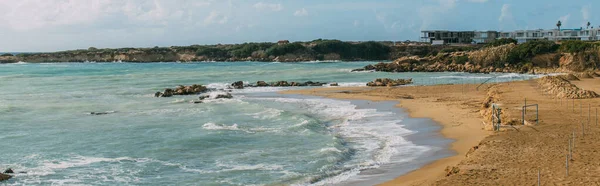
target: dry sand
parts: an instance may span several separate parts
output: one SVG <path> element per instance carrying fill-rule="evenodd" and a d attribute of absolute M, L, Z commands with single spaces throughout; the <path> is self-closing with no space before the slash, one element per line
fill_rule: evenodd
<path fill-rule="evenodd" d="M 316 95 L 342 99 L 395 100 L 401 102 L 398 106 L 407 109 L 411 117 L 430 117 L 444 127 L 441 132 L 444 136 L 456 140 L 451 147 L 458 155 L 439 160 L 381 185 L 537 185 L 538 169 L 541 177 L 541 185 L 600 185 L 600 126 L 596 125 L 596 108 L 600 108 L 600 98 L 579 100 L 569 101 L 557 99 L 552 95 L 545 94 L 534 80 L 498 84 L 494 85 L 499 92 L 499 99 L 496 103 L 500 105 L 505 115 L 521 120 L 521 108 L 526 97 L 528 104 L 539 104 L 539 125 L 512 126 L 501 132 L 494 132 L 483 130 L 484 119 L 479 113 L 489 85 L 476 89 L 476 85 L 448 85 L 383 88 L 324 88 L 305 90 L 287 91 L 283 93 Z M 582 88 L 600 92 L 600 78 L 590 78 L 572 82 Z M 569 174 L 567 177 L 565 168 L 568 140 L 575 131 L 575 142 L 573 154 L 573 160 L 569 160 Z M 535 119 L 534 109 L 529 109 L 526 121 Z M 457 173 L 447 175 L 446 167 L 456 167 Z M 588 105 L 590 109 L 590 121 L 588 121 Z M 586 131 L 583 137 L 582 123 Z"/>

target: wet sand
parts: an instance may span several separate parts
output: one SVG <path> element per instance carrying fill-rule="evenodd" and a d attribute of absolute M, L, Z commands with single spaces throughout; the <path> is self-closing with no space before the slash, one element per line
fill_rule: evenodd
<path fill-rule="evenodd" d="M 600 98 L 576 100 L 573 108 L 573 100 L 569 100 L 568 107 L 565 99 L 558 99 L 544 92 L 534 80 L 524 81 L 486 85 L 477 89 L 477 85 L 447 85 L 371 88 L 359 87 L 320 88 L 316 89 L 287 91 L 283 93 L 314 95 L 340 99 L 357 99 L 377 101 L 391 100 L 401 102 L 397 106 L 404 108 L 408 111 L 411 117 L 424 117 L 433 119 L 443 127 L 440 133 L 446 137 L 455 140 L 450 148 L 456 152 L 456 156 L 440 159 L 415 171 L 402 175 L 380 185 L 537 185 L 537 177 L 539 169 L 542 185 L 600 185 L 600 126 L 596 126 L 595 110 L 600 107 Z M 539 104 L 539 125 L 516 126 L 507 126 L 500 132 L 484 131 L 484 120 L 480 112 L 489 86 L 494 86 L 498 91 L 499 100 L 495 103 L 500 105 L 505 115 L 513 119 L 521 120 L 521 108 L 526 98 L 528 104 Z M 572 82 L 581 88 L 600 92 L 600 77 Z M 565 164 L 569 139 L 575 131 L 575 147 L 573 153 L 573 160 L 569 161 L 569 176 L 566 176 Z M 530 108 L 526 120 L 531 121 L 535 116 Z M 447 167 L 455 167 L 456 172 L 448 176 Z M 588 108 L 590 117 L 588 122 Z"/>

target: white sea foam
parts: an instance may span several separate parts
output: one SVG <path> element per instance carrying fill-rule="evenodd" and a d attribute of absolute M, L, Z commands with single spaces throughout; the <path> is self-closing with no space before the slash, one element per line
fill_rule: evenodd
<path fill-rule="evenodd" d="M 338 183 L 360 174 L 360 170 L 378 168 L 380 165 L 392 162 L 392 158 L 396 155 L 407 156 L 401 161 L 409 161 L 417 157 L 430 149 L 430 147 L 418 146 L 409 141 L 405 140 L 403 136 L 412 134 L 415 132 L 404 128 L 399 124 L 403 121 L 397 117 L 393 112 L 382 112 L 375 109 L 358 109 L 356 105 L 349 101 L 315 98 L 308 99 L 286 98 L 255 98 L 253 99 L 267 100 L 290 104 L 294 104 L 303 109 L 310 110 L 312 114 L 320 116 L 323 120 L 342 121 L 335 125 L 328 127 L 338 136 L 353 144 L 351 148 L 358 150 L 352 160 L 347 166 L 347 170 L 314 184 L 315 185 L 328 185 Z M 320 153 L 336 152 L 340 150 L 330 147 L 320 149 Z M 411 149 L 407 151 L 401 149 Z"/>
<path fill-rule="evenodd" d="M 218 161 L 217 160 L 216 165 L 216 166 L 221 168 L 221 172 L 235 171 L 250 170 L 269 170 L 267 171 L 283 170 L 284 167 L 282 165 L 270 164 L 265 164 L 261 163 L 261 164 L 250 165 L 233 163 L 232 162 L 226 163 Z"/>
<path fill-rule="evenodd" d="M 264 119 L 262 120 L 268 119 L 272 119 L 278 117 L 285 111 L 273 108 L 267 108 L 264 110 L 259 112 L 253 113 L 248 113 L 244 115 L 248 115 L 251 116 L 254 118 L 259 119 Z"/>
<path fill-rule="evenodd" d="M 234 124 L 230 126 L 226 125 L 211 123 L 205 123 L 203 126 L 204 129 L 209 130 L 229 130 L 236 131 L 240 130 L 237 124 Z"/>
<path fill-rule="evenodd" d="M 344 83 L 339 83 L 337 84 L 341 87 L 366 87 L 366 84 L 368 83 L 362 82 L 348 82 Z"/>

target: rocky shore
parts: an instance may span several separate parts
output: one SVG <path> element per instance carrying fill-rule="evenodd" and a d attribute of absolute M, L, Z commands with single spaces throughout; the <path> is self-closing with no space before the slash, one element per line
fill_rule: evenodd
<path fill-rule="evenodd" d="M 175 95 L 189 95 L 200 94 L 209 91 L 209 89 L 204 86 L 195 84 L 190 86 L 186 86 L 180 85 L 173 89 L 168 88 L 163 91 L 165 92 L 157 92 L 153 95 L 156 97 L 171 97 Z"/>
<path fill-rule="evenodd" d="M 375 80 L 368 83 L 367 82 L 367 86 L 373 86 L 371 87 L 382 86 L 389 86 L 387 87 L 395 86 L 399 86 L 403 85 L 412 84 L 412 79 L 399 79 L 395 80 L 393 79 L 385 78 L 381 79 L 379 78 Z"/>
<path fill-rule="evenodd" d="M 252 84 L 246 84 L 245 85 L 243 81 L 238 81 L 231 84 L 230 88 L 237 89 L 242 89 L 248 87 L 296 87 L 317 86 L 322 86 L 327 84 L 329 83 L 319 82 L 308 81 L 304 82 L 296 82 L 280 81 L 272 82 L 268 83 L 264 81 L 257 81 L 256 83 Z M 334 83 L 331 85 L 336 86 L 337 83 Z"/>

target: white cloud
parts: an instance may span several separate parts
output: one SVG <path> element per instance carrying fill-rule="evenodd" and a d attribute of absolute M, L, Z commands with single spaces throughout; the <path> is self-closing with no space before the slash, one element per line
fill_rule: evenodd
<path fill-rule="evenodd" d="M 438 5 L 434 5 L 421 7 L 418 11 L 420 17 L 422 22 L 421 25 L 421 30 L 431 29 L 430 26 L 433 25 L 438 25 L 439 22 L 443 21 L 443 16 L 440 16 L 440 14 L 445 14 L 456 7 L 458 0 L 438 0 Z"/>
<path fill-rule="evenodd" d="M 581 10 L 582 16 L 585 21 L 589 21 L 590 19 L 590 13 L 589 6 L 583 6 Z"/>
<path fill-rule="evenodd" d="M 228 17 L 219 13 L 218 11 L 212 11 L 209 15 L 209 16 L 204 19 L 204 23 L 207 25 L 214 24 L 224 24 L 228 21 Z"/>
<path fill-rule="evenodd" d="M 501 13 L 499 19 L 500 23 L 501 22 L 509 20 L 512 20 L 513 18 L 511 10 L 510 11 L 511 5 L 509 4 L 504 4 L 501 9 Z"/>
<path fill-rule="evenodd" d="M 88 0 L 84 1 L 76 0 L 22 0 L 16 1 L 4 0 L 0 0 L 0 19 L 8 29 L 21 31 L 86 25 L 91 26 L 97 25 L 98 22 L 113 24 L 140 25 L 163 25 L 185 21 L 202 19 L 198 17 L 189 18 L 193 13 L 198 11 L 198 8 L 211 6 L 215 0 L 202 0 L 192 1 L 170 0 Z"/>
<path fill-rule="evenodd" d="M 283 10 L 283 6 L 280 4 L 279 3 L 275 4 L 259 2 L 255 4 L 254 3 L 253 7 L 259 10 L 268 10 L 275 11 L 275 12 Z"/>
<path fill-rule="evenodd" d="M 568 15 L 562 16 L 558 19 L 561 21 L 563 28 L 567 25 L 570 18 L 571 14 L 566 14 Z"/>
<path fill-rule="evenodd" d="M 308 15 L 308 11 L 304 8 L 301 9 L 296 11 L 295 10 L 294 16 L 299 16 L 297 17 L 306 16 Z"/>

